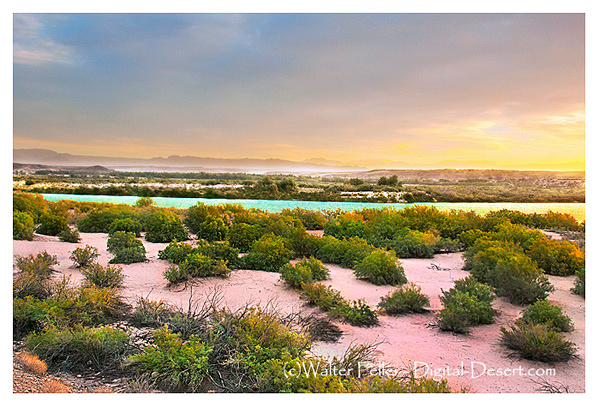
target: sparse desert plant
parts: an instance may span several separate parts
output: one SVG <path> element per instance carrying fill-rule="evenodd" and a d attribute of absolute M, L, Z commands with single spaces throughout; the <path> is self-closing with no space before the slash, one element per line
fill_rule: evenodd
<path fill-rule="evenodd" d="M 565 340 L 562 334 L 556 332 L 546 325 L 532 322 L 518 321 L 507 329 L 504 327 L 501 328 L 501 341 L 507 348 L 516 352 L 524 358 L 548 363 L 569 361 L 575 354 L 576 350 L 575 344 L 569 341 Z"/>
<path fill-rule="evenodd" d="M 422 292 L 420 287 L 419 287 L 411 283 L 401 287 L 398 289 L 387 295 L 382 297 L 378 307 L 384 309 L 387 314 L 394 315 L 412 312 L 413 313 L 420 313 L 425 311 L 424 307 L 430 306 L 430 299 Z"/>
<path fill-rule="evenodd" d="M 491 305 L 494 298 L 491 288 L 484 284 L 477 282 L 472 276 L 455 282 L 455 287 L 447 291 L 442 290 L 441 301 L 445 308 L 440 312 L 438 322 L 440 329 L 459 333 L 467 333 L 470 326 L 493 323 L 495 312 Z"/>
<path fill-rule="evenodd" d="M 49 277 L 54 271 L 53 265 L 54 266 L 58 264 L 57 256 L 49 255 L 46 250 L 35 255 L 31 254 L 26 256 L 15 256 L 16 265 L 21 273 L 29 273 L 35 276 L 42 277 Z"/>
<path fill-rule="evenodd" d="M 526 322 L 532 322 L 536 324 L 545 324 L 550 328 L 558 332 L 569 332 L 574 328 L 571 320 L 568 316 L 564 314 L 560 306 L 550 304 L 547 300 L 540 300 L 528 306 L 522 313 L 522 320 Z"/>
<path fill-rule="evenodd" d="M 69 259 L 73 261 L 75 266 L 80 268 L 85 267 L 89 265 L 95 261 L 99 256 L 98 249 L 94 247 L 89 245 L 85 245 L 84 247 L 78 247 L 74 249 L 69 257 Z"/>
<path fill-rule="evenodd" d="M 116 263 L 119 264 L 128 264 L 147 261 L 145 248 L 142 241 L 136 238 L 134 233 L 130 232 L 117 231 L 108 238 L 107 245 L 108 251 L 114 254 L 114 257 L 108 262 L 112 264 Z"/>
<path fill-rule="evenodd" d="M 231 271 L 223 260 L 217 260 L 198 253 L 192 253 L 191 255 L 187 256 L 184 262 L 179 265 L 182 271 L 191 277 L 210 277 L 208 276 L 227 277 Z"/>
<path fill-rule="evenodd" d="M 244 267 L 253 270 L 260 270 L 272 272 L 277 272 L 285 264 L 293 258 L 294 252 L 289 247 L 289 242 L 285 239 L 279 236 L 270 235 L 266 235 L 253 243 L 251 249 L 242 259 L 242 263 Z"/>
<path fill-rule="evenodd" d="M 573 289 L 572 287 L 572 292 L 585 298 L 585 270 L 583 267 L 583 269 L 576 272 L 576 279 Z"/>
<path fill-rule="evenodd" d="M 287 263 L 280 269 L 281 277 L 286 283 L 295 288 L 301 288 L 301 283 L 309 284 L 315 281 L 319 281 L 327 279 L 329 276 L 329 270 L 317 259 L 313 257 L 307 259 L 305 258 L 301 260 L 294 265 Z"/>
<path fill-rule="evenodd" d="M 181 282 L 185 281 L 190 277 L 186 270 L 182 269 L 179 265 L 170 265 L 163 273 L 164 278 L 169 282 L 169 285 L 174 285 Z"/>
<path fill-rule="evenodd" d="M 94 262 L 82 268 L 82 273 L 85 279 L 86 284 L 90 285 L 94 285 L 98 287 L 121 287 L 125 277 L 122 267 L 109 265 L 105 266 L 100 265 L 99 263 Z"/>
<path fill-rule="evenodd" d="M 187 341 L 183 341 L 178 334 L 172 333 L 166 326 L 154 332 L 153 338 L 154 344 L 146 347 L 143 352 L 128 357 L 127 364 L 131 367 L 137 368 L 140 373 L 146 373 L 154 375 L 154 381 L 162 388 L 169 391 L 200 392 L 203 388 L 204 380 L 206 379 L 211 367 L 209 362 L 212 349 L 204 343 L 197 337 L 193 336 Z"/>
<path fill-rule="evenodd" d="M 354 272 L 357 277 L 366 279 L 370 282 L 377 285 L 400 285 L 407 282 L 402 265 L 398 265 L 398 261 L 396 257 L 381 249 L 377 249 L 364 258 L 360 263 L 356 264 Z"/>
<path fill-rule="evenodd" d="M 321 283 L 314 283 L 310 284 L 300 284 L 303 291 L 303 297 L 308 301 L 308 305 L 315 306 L 326 312 L 334 308 L 339 304 L 345 301 L 338 290 L 336 290 L 329 286 L 328 287 Z"/>
<path fill-rule="evenodd" d="M 31 354 L 27 352 L 21 352 L 16 355 L 17 361 L 27 370 L 37 375 L 41 376 L 45 374 L 47 370 L 47 366 L 46 362 L 42 360 L 37 356 Z"/>
<path fill-rule="evenodd" d="M 125 248 L 116 252 L 113 258 L 108 263 L 115 264 L 127 264 L 138 263 L 147 261 L 145 253 L 145 248 L 142 246 L 135 247 Z"/>
<path fill-rule="evenodd" d="M 135 206 L 140 207 L 150 207 L 154 205 L 154 202 L 152 198 L 150 197 L 141 197 L 135 202 Z"/>
<path fill-rule="evenodd" d="M 42 389 L 43 393 L 69 393 L 72 391 L 71 387 L 61 380 L 53 378 L 50 378 L 43 382 Z"/>
<path fill-rule="evenodd" d="M 346 322 L 354 326 L 372 326 L 378 324 L 378 315 L 361 299 L 359 300 L 350 302 L 344 301 L 338 304 L 332 311 L 331 315 L 341 317 Z"/>
<path fill-rule="evenodd" d="M 77 229 L 72 229 L 68 227 L 67 228 L 60 232 L 58 235 L 59 240 L 65 242 L 73 243 L 77 243 L 81 240 L 80 235 Z"/>
<path fill-rule="evenodd" d="M 183 262 L 187 256 L 194 252 L 195 248 L 191 244 L 183 242 L 178 242 L 177 240 L 173 240 L 162 250 L 158 252 L 158 259 L 166 260 L 174 264 L 179 264 Z"/>

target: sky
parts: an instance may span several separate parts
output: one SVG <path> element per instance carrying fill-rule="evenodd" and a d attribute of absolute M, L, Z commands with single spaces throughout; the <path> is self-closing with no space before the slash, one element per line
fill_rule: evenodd
<path fill-rule="evenodd" d="M 585 128 L 585 25 L 584 14 L 15 14 L 13 32 L 14 148 L 41 148 L 75 154 L 147 158 L 173 155 L 230 158 L 277 158 L 293 160 L 325 159 L 375 168 L 479 168 L 584 170 Z"/>

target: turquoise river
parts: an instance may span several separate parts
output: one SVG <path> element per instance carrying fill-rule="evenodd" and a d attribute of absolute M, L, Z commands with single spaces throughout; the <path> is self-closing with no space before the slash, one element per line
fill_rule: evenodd
<path fill-rule="evenodd" d="M 422 205 L 433 206 L 441 210 L 452 210 L 450 209 L 473 211 L 478 214 L 483 214 L 490 211 L 502 209 L 516 210 L 526 213 L 544 213 L 550 210 L 556 212 L 571 214 L 578 221 L 585 221 L 585 203 L 579 203 L 381 203 L 359 202 L 332 202 L 310 201 L 278 200 L 235 200 L 219 199 L 152 197 L 157 206 L 164 207 L 187 208 L 199 202 L 211 205 L 225 203 L 238 204 L 246 208 L 255 208 L 279 213 L 282 209 L 298 207 L 313 210 L 333 210 L 340 209 L 346 211 L 367 208 L 378 208 L 391 207 L 399 209 L 415 205 Z M 84 195 L 66 194 L 42 194 L 46 200 L 52 201 L 67 200 L 126 204 L 133 205 L 140 197 L 130 196 Z"/>

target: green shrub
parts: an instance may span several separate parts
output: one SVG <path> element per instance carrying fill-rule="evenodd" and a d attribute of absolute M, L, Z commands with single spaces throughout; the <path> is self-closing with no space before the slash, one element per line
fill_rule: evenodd
<path fill-rule="evenodd" d="M 325 280 L 329 278 L 329 271 L 318 259 L 311 257 L 308 259 L 304 258 L 294 265 L 286 264 L 280 269 L 281 277 L 286 283 L 295 288 L 301 288 L 301 283 L 309 284 L 315 281 Z"/>
<path fill-rule="evenodd" d="M 164 278 L 169 282 L 169 285 L 173 285 L 186 280 L 190 277 L 187 271 L 178 265 L 170 265 L 163 273 Z"/>
<path fill-rule="evenodd" d="M 542 272 L 532 260 L 524 255 L 519 255 L 508 259 L 499 261 L 490 279 L 490 284 L 496 288 L 497 295 L 508 297 L 511 302 L 515 304 L 529 304 L 539 300 L 546 299 L 554 289 Z"/>
<path fill-rule="evenodd" d="M 109 227 L 109 234 L 113 234 L 118 231 L 129 232 L 134 233 L 136 237 L 140 237 L 142 229 L 142 224 L 138 220 L 129 218 L 123 218 L 121 219 L 117 219 L 112 222 Z"/>
<path fill-rule="evenodd" d="M 154 205 L 154 202 L 152 198 L 150 197 L 141 197 L 136 201 L 135 206 L 138 207 L 142 207 L 142 208 L 146 207 L 150 207 Z"/>
<path fill-rule="evenodd" d="M 78 247 L 74 249 L 69 257 L 69 259 L 73 261 L 76 267 L 85 267 L 89 265 L 96 260 L 99 256 L 98 249 L 94 247 L 89 245 L 85 245 L 84 247 Z"/>
<path fill-rule="evenodd" d="M 400 264 L 398 267 L 398 260 L 392 255 L 381 249 L 377 249 L 364 258 L 360 263 L 356 264 L 354 274 L 359 278 L 363 278 L 367 279 L 372 283 L 378 285 L 400 285 L 407 282 L 403 269 Z"/>
<path fill-rule="evenodd" d="M 253 270 L 262 270 L 272 272 L 277 272 L 285 264 L 293 258 L 294 253 L 289 247 L 289 242 L 282 237 L 270 235 L 266 235 L 253 243 L 251 249 L 242 259 L 243 267 Z"/>
<path fill-rule="evenodd" d="M 42 196 L 38 194 L 22 193 L 13 193 L 13 211 L 17 211 L 26 213 L 32 217 L 34 223 L 38 222 L 40 217 L 43 213 L 47 211 L 47 202 Z"/>
<path fill-rule="evenodd" d="M 546 325 L 529 322 L 518 321 L 508 329 L 501 327 L 501 342 L 508 348 L 515 351 L 524 358 L 548 363 L 569 361 L 575 354 L 576 350 L 575 344 L 564 339 L 563 335 L 553 330 Z"/>
<path fill-rule="evenodd" d="M 439 315 L 439 327 L 443 330 L 453 331 L 457 333 L 467 333 L 469 327 L 484 324 L 489 324 L 493 323 L 495 312 L 492 307 L 491 304 L 495 297 L 491 288 L 487 285 L 480 283 L 472 277 L 468 277 L 457 281 L 454 287 L 447 291 L 442 290 L 442 294 L 440 298 L 444 308 Z"/>
<path fill-rule="evenodd" d="M 461 292 L 465 292 L 471 295 L 480 301 L 490 304 L 496 299 L 495 295 L 492 287 L 484 283 L 480 283 L 477 279 L 472 276 L 469 276 L 462 279 L 456 280 L 454 283 L 454 287 L 447 292 L 451 295 L 457 291 Z"/>
<path fill-rule="evenodd" d="M 192 233 L 197 234 L 201 227 L 201 224 L 206 221 L 207 216 L 211 215 L 215 216 L 219 215 L 217 207 L 213 206 L 206 205 L 200 202 L 195 205 L 188 208 L 186 214 L 184 218 L 184 223 Z M 183 238 L 178 240 L 184 240 Z"/>
<path fill-rule="evenodd" d="M 229 275 L 230 271 L 225 262 L 222 260 L 213 259 L 207 256 L 197 253 L 193 253 L 186 257 L 184 262 L 180 264 L 181 271 L 191 277 L 206 277 L 210 276 L 225 277 Z"/>
<path fill-rule="evenodd" d="M 158 258 L 160 259 L 169 261 L 170 263 L 179 264 L 183 262 L 187 256 L 194 252 L 194 247 L 190 244 L 174 240 L 162 250 L 158 252 Z"/>
<path fill-rule="evenodd" d="M 579 250 L 575 244 L 564 240 L 560 241 L 543 239 L 535 242 L 526 253 L 532 260 L 536 261 L 540 268 L 542 268 L 547 274 L 561 276 L 573 275 L 578 271 L 585 267 L 585 255 Z"/>
<path fill-rule="evenodd" d="M 585 297 L 585 270 L 583 267 L 583 269 L 576 272 L 576 279 L 574 287 L 573 286 L 572 291 L 574 294 L 581 295 L 584 299 Z"/>
<path fill-rule="evenodd" d="M 340 303 L 332 310 L 332 315 L 341 317 L 346 322 L 354 326 L 372 326 L 378 324 L 378 317 L 374 311 L 362 300 L 350 302 L 344 301 Z"/>
<path fill-rule="evenodd" d="M 281 214 L 285 216 L 290 216 L 300 220 L 307 230 L 322 230 L 327 222 L 327 219 L 321 211 L 310 210 L 297 207 L 292 209 L 282 209 Z"/>
<path fill-rule="evenodd" d="M 215 260 L 221 260 L 226 263 L 227 266 L 232 269 L 236 269 L 241 264 L 241 260 L 239 257 L 239 251 L 237 248 L 230 246 L 228 242 L 214 242 L 210 243 L 206 242 L 198 241 L 195 251 L 196 252 L 209 257 Z"/>
<path fill-rule="evenodd" d="M 120 250 L 115 253 L 113 258 L 109 260 L 109 264 L 127 264 L 138 263 L 147 261 L 145 253 L 145 248 L 142 246 L 133 247 L 125 248 Z"/>
<path fill-rule="evenodd" d="M 26 256 L 15 255 L 15 262 L 17 267 L 21 273 L 28 273 L 37 277 L 46 278 L 50 276 L 54 271 L 54 266 L 58 264 L 57 257 L 49 254 L 45 251 L 43 251 L 35 255 L 31 254 Z"/>
<path fill-rule="evenodd" d="M 550 328 L 558 332 L 570 332 L 574 327 L 570 318 L 564 314 L 560 306 L 550 304 L 547 300 L 541 300 L 530 305 L 522 312 L 522 320 L 526 322 L 531 322 L 537 324 L 545 324 Z"/>
<path fill-rule="evenodd" d="M 145 226 L 146 231 L 145 238 L 148 242 L 163 243 L 170 242 L 174 240 L 183 241 L 188 239 L 188 235 L 179 216 L 173 212 L 161 211 L 156 211 L 147 218 Z"/>
<path fill-rule="evenodd" d="M 307 301 L 308 305 L 312 306 L 316 306 L 325 312 L 329 311 L 345 301 L 340 292 L 329 286 L 328 287 L 320 283 L 314 283 L 310 284 L 301 284 L 302 291 L 304 291 L 302 295 Z"/>
<path fill-rule="evenodd" d="M 389 294 L 381 298 L 379 305 L 380 308 L 384 309 L 387 314 L 394 315 L 412 312 L 413 313 L 418 313 L 425 312 L 424 307 L 430 306 L 430 300 L 425 294 L 421 292 L 421 288 L 411 283 L 403 286 Z"/>
<path fill-rule="evenodd" d="M 114 209 L 102 210 L 94 209 L 84 217 L 78 220 L 77 227 L 80 232 L 87 233 L 108 233 L 111 224 L 117 219 L 122 217 L 122 214 L 118 211 Z"/>
<path fill-rule="evenodd" d="M 109 327 L 91 328 L 79 325 L 72 328 L 61 329 L 54 327 L 49 327 L 38 333 L 32 333 L 27 337 L 25 345 L 28 350 L 51 364 L 55 364 L 67 361 L 70 366 L 82 369 L 86 368 L 90 362 L 94 368 L 103 371 L 120 368 L 121 359 L 130 350 L 129 338 L 126 332 Z"/>
<path fill-rule="evenodd" d="M 128 264 L 147 261 L 145 248 L 142 241 L 136 238 L 134 233 L 118 231 L 111 235 L 110 236 L 107 242 L 107 247 L 109 252 L 113 253 L 114 257 L 108 262 L 112 264 Z"/>
<path fill-rule="evenodd" d="M 25 212 L 15 210 L 13 213 L 13 239 L 18 240 L 33 240 L 34 225 L 34 221 L 31 215 Z"/>
<path fill-rule="evenodd" d="M 124 280 L 125 276 L 121 267 L 117 266 L 111 266 L 109 265 L 105 267 L 95 262 L 86 266 L 82 269 L 82 273 L 85 279 L 86 284 L 101 287 L 120 287 Z"/>
<path fill-rule="evenodd" d="M 203 391 L 203 384 L 211 368 L 209 361 L 212 349 L 204 343 L 197 337 L 193 336 L 187 341 L 183 341 L 178 334 L 173 334 L 168 328 L 164 327 L 154 332 L 153 339 L 154 344 L 145 347 L 143 352 L 130 356 L 127 361 L 127 365 L 136 367 L 142 373 L 151 374 L 154 381 L 167 391 L 198 392 Z"/>
<path fill-rule="evenodd" d="M 227 238 L 231 246 L 238 248 L 242 252 L 246 252 L 250 250 L 253 243 L 261 237 L 263 233 L 261 227 L 257 225 L 252 225 L 245 223 L 234 223 L 229 229 Z"/>
<path fill-rule="evenodd" d="M 423 232 L 411 230 L 408 229 L 403 231 L 389 243 L 388 247 L 393 250 L 399 258 L 432 258 L 441 239 L 437 234 L 430 232 Z"/>
<path fill-rule="evenodd" d="M 210 215 L 207 215 L 205 221 L 200 224 L 197 233 L 198 238 L 204 239 L 211 242 L 214 241 L 221 241 L 226 239 L 228 228 L 227 226 L 221 218 Z"/>
<path fill-rule="evenodd" d="M 68 227 L 67 228 L 60 232 L 58 235 L 59 240 L 65 242 L 73 243 L 77 243 L 81 240 L 80 235 L 77 229 L 72 229 Z"/>
<path fill-rule="evenodd" d="M 40 225 L 36 228 L 36 232 L 40 234 L 47 235 L 56 236 L 62 231 L 68 228 L 67 219 L 62 215 L 48 212 L 44 212 L 40 218 Z"/>

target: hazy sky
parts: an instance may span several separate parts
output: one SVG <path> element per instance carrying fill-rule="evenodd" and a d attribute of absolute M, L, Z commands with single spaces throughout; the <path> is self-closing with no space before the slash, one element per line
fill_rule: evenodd
<path fill-rule="evenodd" d="M 167 156 L 172 154 L 236 158 L 278 158 L 302 160 L 316 157 L 390 168 L 395 161 L 417 166 L 468 168 L 511 168 L 584 169 L 585 106 L 584 81 L 584 15 L 437 14 L 221 15 L 216 14 L 50 15 L 18 14 L 14 16 L 14 148 L 45 148 L 77 154 L 141 157 Z"/>

